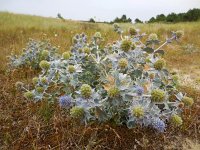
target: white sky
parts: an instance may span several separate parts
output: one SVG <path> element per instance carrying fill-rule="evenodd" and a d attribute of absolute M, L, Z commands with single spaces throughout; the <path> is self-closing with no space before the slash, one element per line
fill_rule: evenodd
<path fill-rule="evenodd" d="M 121 17 L 124 13 L 134 21 L 136 17 L 142 20 L 147 20 L 152 17 L 162 13 L 166 15 L 167 14 L 173 12 L 179 13 L 180 12 L 185 12 L 193 8 L 200 8 L 200 0 L 0 0 L 0 11 L 6 11 L 18 13 L 37 15 L 50 17 L 56 17 L 59 12 L 62 16 L 67 19 L 82 20 L 88 20 L 92 17 L 96 17 L 95 21 L 96 20 L 101 21 L 110 21 L 117 17 Z"/>

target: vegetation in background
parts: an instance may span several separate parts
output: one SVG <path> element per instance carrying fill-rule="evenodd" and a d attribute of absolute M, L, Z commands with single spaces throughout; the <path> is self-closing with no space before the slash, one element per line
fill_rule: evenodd
<path fill-rule="evenodd" d="M 142 21 L 137 18 L 135 19 L 135 23 L 144 23 Z"/>
<path fill-rule="evenodd" d="M 111 22 L 112 24 L 114 22 L 115 23 L 131 23 L 132 21 L 132 19 L 126 17 L 126 15 L 122 15 L 121 18 L 116 17 L 113 22 Z"/>
<path fill-rule="evenodd" d="M 57 15 L 57 17 L 63 21 L 65 21 L 65 20 L 61 15 L 59 12 Z"/>
<path fill-rule="evenodd" d="M 189 22 L 198 21 L 200 18 L 200 9 L 191 9 L 185 13 L 181 13 L 175 14 L 177 13 L 171 13 L 166 16 L 163 14 L 157 15 L 156 17 L 152 17 L 148 22 L 148 23 L 163 22 L 175 23 L 180 22 Z"/>
<path fill-rule="evenodd" d="M 95 20 L 92 18 L 90 18 L 89 22 L 94 23 L 95 23 Z"/>

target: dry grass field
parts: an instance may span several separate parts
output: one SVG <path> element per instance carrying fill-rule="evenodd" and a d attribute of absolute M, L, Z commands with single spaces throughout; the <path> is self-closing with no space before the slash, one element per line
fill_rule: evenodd
<path fill-rule="evenodd" d="M 184 30 L 184 38 L 179 42 L 175 42 L 169 46 L 164 47 L 166 53 L 165 58 L 167 62 L 167 67 L 172 71 L 176 71 L 180 79 L 180 84 L 179 89 L 195 99 L 195 103 L 191 110 L 184 110 L 183 116 L 184 122 L 183 126 L 179 129 L 169 127 L 165 133 L 160 134 L 150 129 L 142 129 L 138 127 L 134 129 L 128 130 L 125 126 L 118 127 L 108 124 L 96 125 L 98 124 L 91 124 L 85 127 L 74 123 L 66 116 L 65 112 L 61 110 L 57 104 L 51 105 L 44 101 L 36 103 L 24 99 L 22 93 L 16 90 L 14 86 L 17 80 L 27 83 L 37 74 L 37 71 L 28 69 L 14 71 L 11 73 L 7 73 L 7 57 L 12 52 L 19 55 L 30 38 L 40 40 L 49 39 L 51 43 L 59 48 L 59 52 L 68 51 L 72 42 L 72 38 L 75 34 L 84 32 L 90 37 L 97 31 L 101 32 L 105 42 L 112 42 L 120 37 L 113 31 L 112 25 L 100 23 L 88 23 L 69 20 L 63 21 L 59 19 L 51 18 L 46 18 L 35 16 L 21 15 L 4 12 L 0 12 L 0 149 L 35 149 L 33 150 L 51 149 L 142 149 L 200 149 L 198 144 L 200 137 L 200 47 L 200 22 L 169 24 L 121 24 L 122 28 L 127 32 L 130 26 L 134 26 L 142 32 L 151 33 L 157 33 L 162 42 L 172 31 L 179 30 Z"/>

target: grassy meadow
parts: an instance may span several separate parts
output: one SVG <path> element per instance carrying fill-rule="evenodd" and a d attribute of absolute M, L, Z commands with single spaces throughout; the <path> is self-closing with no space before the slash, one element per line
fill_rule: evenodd
<path fill-rule="evenodd" d="M 136 148 L 141 149 L 189 149 L 193 143 L 195 149 L 199 149 L 198 141 L 200 138 L 200 113 L 199 109 L 200 103 L 200 29 L 200 22 L 169 24 L 155 23 L 157 24 L 120 24 L 126 33 L 130 26 L 134 26 L 142 32 L 149 33 L 157 33 L 162 42 L 169 35 L 171 31 L 184 30 L 184 36 L 182 40 L 164 47 L 167 66 L 171 71 L 176 71 L 180 79 L 180 89 L 195 99 L 195 105 L 190 111 L 186 110 L 183 115 L 190 116 L 184 119 L 186 123 L 181 129 L 176 129 L 167 131 L 162 135 L 156 133 L 148 129 L 143 130 L 139 128 L 132 130 L 128 130 L 123 127 L 118 127 L 107 125 L 98 126 L 94 124 L 88 127 L 80 126 L 74 126 L 71 121 L 64 117 L 64 112 L 60 111 L 58 106 L 52 106 L 45 102 L 38 103 L 28 102 L 24 99 L 22 93 L 16 91 L 14 85 L 16 81 L 21 81 L 28 82 L 37 72 L 30 70 L 19 70 L 12 73 L 7 73 L 7 56 L 12 53 L 19 54 L 26 45 L 30 38 L 40 40 L 49 39 L 51 43 L 59 48 L 59 52 L 69 51 L 73 36 L 77 33 L 85 33 L 90 37 L 97 31 L 101 32 L 105 42 L 104 44 L 117 40 L 119 37 L 113 30 L 112 25 L 100 23 L 88 23 L 69 20 L 63 21 L 59 19 L 25 15 L 15 14 L 4 12 L 0 12 L 0 98 L 0 149 L 89 149 L 132 149 Z"/>

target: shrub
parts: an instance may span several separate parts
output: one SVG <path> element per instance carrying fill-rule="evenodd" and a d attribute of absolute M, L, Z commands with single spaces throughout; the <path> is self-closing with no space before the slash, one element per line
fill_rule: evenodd
<path fill-rule="evenodd" d="M 11 70 L 14 69 L 24 67 L 30 67 L 34 69 L 38 69 L 39 68 L 39 64 L 42 60 L 51 61 L 55 59 L 56 57 L 56 53 L 58 49 L 57 48 L 52 46 L 48 41 L 37 41 L 30 39 L 30 41 L 28 43 L 26 48 L 24 49 L 23 50 L 22 54 L 18 56 L 13 54 L 9 56 L 8 57 L 10 61 L 9 60 L 9 64 L 8 64 Z"/>
<path fill-rule="evenodd" d="M 101 122 L 111 121 L 119 125 L 126 124 L 129 128 L 133 128 L 135 125 L 148 126 L 152 127 L 161 132 L 165 131 L 166 123 L 170 121 L 177 126 L 182 125 L 182 119 L 178 116 L 181 115 L 182 108 L 178 106 L 182 102 L 188 105 L 192 105 L 193 101 L 187 98 L 180 92 L 176 92 L 172 102 L 170 99 L 171 91 L 177 91 L 174 82 L 170 82 L 173 76 L 164 68 L 163 51 L 159 49 L 166 44 L 170 43 L 174 40 L 178 40 L 177 34 L 173 33 L 171 38 L 167 39 L 165 43 L 155 50 L 153 42 L 159 43 L 157 36 L 152 33 L 148 40 L 148 41 L 152 42 L 145 45 L 140 41 L 146 34 L 133 33 L 129 36 L 123 36 L 120 28 L 118 24 L 114 24 L 115 30 L 117 32 L 121 35 L 121 39 L 101 49 L 99 45 L 102 39 L 101 34 L 97 32 L 92 38 L 90 42 L 87 42 L 87 36 L 84 34 L 75 35 L 74 39 L 75 39 L 70 53 L 65 53 L 55 59 L 43 60 L 39 63 L 42 69 L 39 77 L 33 79 L 34 85 L 34 89 L 25 93 L 24 96 L 29 99 L 31 98 L 37 101 L 45 99 L 53 102 L 57 99 L 61 107 L 68 109 L 72 118 L 79 119 L 84 123 L 91 121 L 97 120 Z M 134 50 L 131 50 L 131 45 L 135 45 Z M 27 91 L 25 87 L 22 89 Z"/>

